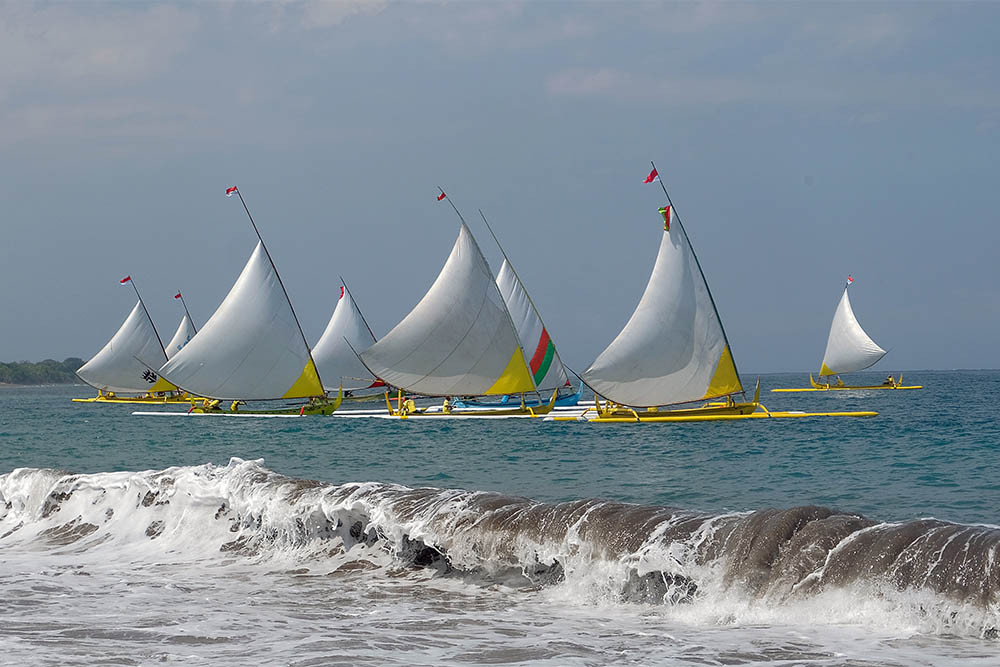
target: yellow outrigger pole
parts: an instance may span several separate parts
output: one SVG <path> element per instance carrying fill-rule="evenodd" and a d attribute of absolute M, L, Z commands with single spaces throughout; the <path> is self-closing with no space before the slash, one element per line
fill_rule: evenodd
<path fill-rule="evenodd" d="M 907 386 L 902 384 L 902 373 L 894 380 L 891 375 L 887 381 L 879 385 L 846 385 L 838 378 L 836 383 L 831 383 L 828 376 L 826 382 L 816 382 L 810 372 L 810 379 L 811 387 L 805 388 L 779 388 L 771 389 L 772 392 L 782 392 L 786 393 L 799 392 L 830 391 L 888 390 L 911 390 L 922 389 L 923 385 L 913 385 Z M 823 375 L 819 379 L 823 381 Z"/>
<path fill-rule="evenodd" d="M 873 417 L 879 414 L 873 411 L 829 412 L 769 411 L 760 401 L 760 380 L 758 377 L 753 402 L 736 402 L 728 395 L 725 401 L 710 401 L 696 408 L 669 410 L 660 410 L 657 406 L 639 410 L 607 401 L 602 405 L 599 397 L 595 392 L 595 407 L 573 416 L 559 416 L 546 418 L 553 421 L 580 421 L 604 423 L 637 423 L 722 421 L 750 419 L 771 419 L 817 417 L 825 416 L 836 417 Z"/>

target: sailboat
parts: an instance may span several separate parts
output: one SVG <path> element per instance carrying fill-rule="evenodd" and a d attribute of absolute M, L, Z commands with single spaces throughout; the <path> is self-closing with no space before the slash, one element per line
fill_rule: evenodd
<path fill-rule="evenodd" d="M 550 412 L 556 397 L 555 390 L 548 404 L 535 407 L 524 405 L 524 394 L 536 392 L 537 387 L 510 314 L 481 250 L 457 208 L 452 204 L 461 221 L 459 233 L 451 252 L 436 280 L 410 313 L 387 334 L 359 356 L 372 374 L 391 386 L 399 388 L 397 408 L 393 408 L 386 393 L 386 404 L 390 415 L 405 418 L 420 416 L 538 416 Z M 495 409 L 451 408 L 450 396 L 497 396 L 521 394 L 521 404 L 515 407 Z M 419 410 L 412 399 L 403 400 L 403 393 L 447 398 L 440 411 Z M 446 197 L 442 189 L 439 201 Z"/>
<path fill-rule="evenodd" d="M 131 285 L 136 293 L 137 302 L 119 329 L 103 348 L 77 371 L 78 377 L 98 390 L 98 396 L 91 398 L 73 398 L 73 402 L 140 403 L 156 404 L 187 401 L 186 397 L 176 394 L 177 387 L 158 375 L 152 368 L 160 367 L 166 360 L 166 354 L 158 334 L 145 306 L 134 280 L 129 274 L 119 282 Z M 124 394 L 138 394 L 134 396 L 120 396 Z"/>
<path fill-rule="evenodd" d="M 192 413 L 291 414 L 330 414 L 340 405 L 341 393 L 333 401 L 327 398 L 315 364 L 288 296 L 261 236 L 239 191 L 234 187 L 227 190 L 227 195 L 238 194 L 256 232 L 258 241 L 240 275 L 219 307 L 193 338 L 161 366 L 159 374 L 191 394 L 205 398 L 192 403 Z M 276 410 L 240 410 L 245 401 L 264 401 L 282 399 L 308 399 L 307 403 Z"/>
<path fill-rule="evenodd" d="M 197 331 L 182 295 L 179 291 L 174 298 L 181 301 L 184 309 L 184 313 L 178 327 L 170 341 L 165 348 L 165 353 L 168 360 L 193 338 Z"/>
<path fill-rule="evenodd" d="M 836 382 L 831 382 L 832 376 L 863 370 L 872 366 L 880 360 L 887 352 L 874 342 L 861 326 L 855 316 L 851 306 L 848 291 L 854 280 L 852 276 L 848 276 L 843 293 L 834 315 L 821 368 L 819 372 L 820 382 L 816 381 L 810 373 L 811 388 L 779 388 L 770 390 L 774 392 L 791 392 L 845 390 L 876 390 L 889 389 L 904 390 L 921 389 L 922 385 L 903 386 L 901 373 L 897 379 L 890 375 L 884 383 L 877 385 L 845 385 L 838 376 Z"/>
<path fill-rule="evenodd" d="M 595 406 L 578 415 L 553 418 L 559 420 L 580 420 L 600 422 L 655 422 L 721 420 L 829 415 L 848 416 L 875 416 L 874 412 L 833 413 L 773 412 L 760 405 L 758 380 L 753 400 L 738 402 L 735 397 L 744 393 L 729 342 L 700 264 L 664 185 L 659 181 L 668 203 L 659 210 L 664 227 L 656 260 L 648 284 L 635 310 L 623 329 L 582 375 L 582 380 L 595 392 Z M 660 179 L 654 163 L 645 183 Z M 676 407 L 701 402 L 697 407 Z"/>
<path fill-rule="evenodd" d="M 380 398 L 380 394 L 374 394 L 364 391 L 383 387 L 384 383 L 373 376 L 361 362 L 358 355 L 368 349 L 376 340 L 373 333 L 345 282 L 341 279 L 340 295 L 331 317 L 320 338 L 312 349 L 312 355 L 319 373 L 325 380 L 324 389 L 331 393 L 343 387 L 345 399 L 367 400 Z"/>
<path fill-rule="evenodd" d="M 538 311 L 482 211 L 480 211 L 482 219 L 504 257 L 496 278 L 496 283 L 505 303 L 528 361 L 529 368 L 538 391 L 557 390 L 571 386 L 567 374 L 551 337 L 542 320 Z M 581 396 L 583 386 L 581 382 L 578 391 L 557 398 L 555 405 L 559 407 L 576 405 Z M 499 401 L 490 403 L 481 401 L 458 403 L 459 407 L 464 404 L 498 407 L 509 404 L 510 396 L 506 395 Z M 525 404 L 539 404 L 537 400 Z"/>

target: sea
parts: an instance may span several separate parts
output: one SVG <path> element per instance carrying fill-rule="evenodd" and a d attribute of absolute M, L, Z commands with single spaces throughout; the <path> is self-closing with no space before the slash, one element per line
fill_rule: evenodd
<path fill-rule="evenodd" d="M 779 394 L 770 388 L 808 385 L 808 375 L 763 375 L 763 402 L 772 410 L 877 410 L 877 418 L 829 418 L 657 424 L 595 424 L 524 419 L 490 420 L 172 417 L 131 415 L 135 406 L 71 403 L 70 397 L 94 395 L 84 386 L 0 387 L 0 665 L 804 665 L 857 667 L 880 665 L 1000 665 L 1000 419 L 1000 371 L 906 371 L 903 379 L 923 390 Z M 878 384 L 886 371 L 844 378 Z"/>

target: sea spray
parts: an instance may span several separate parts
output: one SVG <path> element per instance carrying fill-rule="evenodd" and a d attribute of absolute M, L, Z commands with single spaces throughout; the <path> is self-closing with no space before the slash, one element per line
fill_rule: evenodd
<path fill-rule="evenodd" d="M 596 500 L 548 503 L 494 493 L 370 483 L 332 485 L 284 476 L 264 468 L 263 462 L 234 459 L 227 466 L 201 465 L 153 471 L 75 475 L 52 470 L 18 469 L 0 477 L 0 556 L 32 551 L 107 563 L 193 563 L 213 567 L 255 565 L 312 574 L 362 572 L 417 581 L 459 579 L 466 583 L 590 605 L 653 605 L 676 618 L 700 624 L 790 623 L 890 625 L 924 632 L 992 637 L 999 626 L 997 550 L 1000 528 L 925 520 L 882 524 L 862 516 L 815 506 L 718 514 Z"/>

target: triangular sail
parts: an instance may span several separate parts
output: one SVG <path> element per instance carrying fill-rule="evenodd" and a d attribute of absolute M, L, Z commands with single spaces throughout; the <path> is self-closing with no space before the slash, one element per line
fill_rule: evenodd
<path fill-rule="evenodd" d="M 704 277 L 680 221 L 674 217 L 670 206 L 660 212 L 668 217 L 653 271 L 641 300 L 624 328 L 583 375 L 584 381 L 600 395 L 622 405 L 648 407 L 689 402 L 739 393 L 743 391 L 723 329 Z"/>
<path fill-rule="evenodd" d="M 175 333 L 167 345 L 165 349 L 167 359 L 171 358 L 192 339 L 197 332 L 195 327 L 186 311 Z"/>
<path fill-rule="evenodd" d="M 506 257 L 497 275 L 496 283 L 504 300 L 513 322 L 526 357 L 536 386 L 540 390 L 550 390 L 564 386 L 567 382 L 568 378 L 553 342 L 527 292 Z"/>
<path fill-rule="evenodd" d="M 367 350 L 375 341 L 374 337 L 349 290 L 341 286 L 341 295 L 327 326 L 322 335 L 312 350 L 312 355 L 320 375 L 325 381 L 324 387 L 329 391 L 337 391 L 340 386 L 352 390 L 371 386 L 376 380 L 360 361 L 357 355 Z"/>
<path fill-rule="evenodd" d="M 220 306 L 197 334 L 161 368 L 161 373 L 180 387 L 196 395 L 225 400 L 258 400 L 322 396 L 323 390 L 318 374 L 274 267 L 262 243 L 258 242 L 241 274 Z"/>
<path fill-rule="evenodd" d="M 463 222 L 451 253 L 438 277 L 423 298 L 395 328 L 361 355 L 365 365 L 387 383 L 410 392 L 431 395 L 498 395 L 533 391 L 535 387 L 515 330 L 488 266 L 469 229 Z"/>
<path fill-rule="evenodd" d="M 119 329 L 104 347 L 77 371 L 77 375 L 88 384 L 103 391 L 131 393 L 161 392 L 176 389 L 149 368 L 157 368 L 167 360 L 156 332 L 140 301 L 138 301 Z"/>
<path fill-rule="evenodd" d="M 831 375 L 862 370 L 873 365 L 887 353 L 873 341 L 858 323 L 850 304 L 846 286 L 834 315 L 821 368 L 820 375 Z"/>

